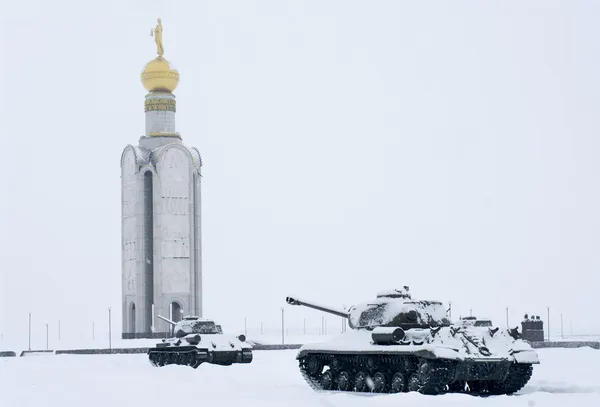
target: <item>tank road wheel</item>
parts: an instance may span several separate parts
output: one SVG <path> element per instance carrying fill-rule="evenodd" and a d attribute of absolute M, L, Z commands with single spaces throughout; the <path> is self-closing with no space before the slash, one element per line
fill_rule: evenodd
<path fill-rule="evenodd" d="M 409 392 L 416 392 L 420 390 L 420 381 L 419 374 L 415 373 L 410 376 L 408 380 L 407 387 Z"/>
<path fill-rule="evenodd" d="M 368 388 L 367 383 L 367 375 L 365 372 L 361 371 L 356 374 L 354 382 L 354 387 L 356 392 L 363 392 L 367 391 Z"/>
<path fill-rule="evenodd" d="M 451 369 L 451 365 L 442 361 L 425 361 L 419 370 L 419 377 L 420 387 L 419 391 L 423 394 L 435 395 L 444 391 L 446 386 L 452 379 L 453 370 Z"/>
<path fill-rule="evenodd" d="M 201 364 L 202 362 L 198 354 L 192 354 L 192 357 L 193 361 L 191 365 L 190 366 L 194 369 L 198 368 Z"/>
<path fill-rule="evenodd" d="M 323 365 L 321 361 L 315 356 L 310 356 L 306 359 L 305 363 L 307 372 L 312 376 L 316 376 L 322 373 Z"/>
<path fill-rule="evenodd" d="M 383 393 L 386 389 L 386 383 L 387 385 L 386 375 L 382 372 L 378 372 L 373 376 L 372 383 L 372 387 L 373 385 L 372 391 L 375 393 Z"/>
<path fill-rule="evenodd" d="M 187 357 L 187 365 L 193 368 L 196 362 L 196 353 L 194 352 L 190 352 Z"/>
<path fill-rule="evenodd" d="M 405 375 L 399 372 L 393 375 L 391 382 L 390 389 L 391 394 L 392 393 L 397 393 L 404 392 L 406 389 L 406 380 Z"/>
<path fill-rule="evenodd" d="M 331 368 L 332 372 L 336 372 L 336 373 L 342 370 L 343 366 L 343 364 L 341 360 L 339 358 L 335 357 L 334 357 L 330 364 L 330 370 Z"/>
<path fill-rule="evenodd" d="M 323 390 L 330 390 L 333 388 L 334 384 L 334 379 L 333 374 L 331 370 L 326 370 L 328 371 L 324 372 L 321 378 L 321 383 Z"/>
<path fill-rule="evenodd" d="M 347 391 L 351 390 L 352 385 L 350 373 L 343 371 L 341 372 L 340 372 L 337 379 L 338 389 L 338 390 L 343 391 Z"/>

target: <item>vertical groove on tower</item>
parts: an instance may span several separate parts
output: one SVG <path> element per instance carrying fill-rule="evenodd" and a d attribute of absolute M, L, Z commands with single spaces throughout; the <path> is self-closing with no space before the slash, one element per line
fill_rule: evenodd
<path fill-rule="evenodd" d="M 194 193 L 194 206 L 193 210 L 194 224 L 194 231 L 195 237 L 194 242 L 195 262 L 194 266 L 195 280 L 194 294 L 196 298 L 196 313 L 199 317 L 203 317 L 202 276 L 202 255 L 201 242 L 202 238 L 201 229 L 201 197 L 200 178 L 201 180 L 200 172 L 194 173 L 193 185 Z"/>
<path fill-rule="evenodd" d="M 193 285 L 191 294 L 192 298 L 192 302 L 194 307 L 193 314 L 200 317 L 199 308 L 199 301 L 200 299 L 197 294 L 198 292 L 198 272 L 197 274 L 199 260 L 197 250 L 196 252 L 197 232 L 197 189 L 196 182 L 197 176 L 195 172 L 193 172 L 192 179 L 192 192 L 191 196 L 192 208 L 191 214 L 192 220 L 192 226 L 191 230 L 193 246 L 191 247 L 192 257 L 194 260 L 191 268 Z"/>
<path fill-rule="evenodd" d="M 144 287 L 144 305 L 143 309 L 145 314 L 143 318 L 145 324 L 144 328 L 144 332 L 150 332 L 154 322 L 152 319 L 152 310 L 154 287 L 154 281 L 153 236 L 153 220 L 154 216 L 153 211 L 153 176 L 151 170 L 144 173 L 144 212 L 145 216 L 144 223 L 144 277 L 145 282 Z"/>

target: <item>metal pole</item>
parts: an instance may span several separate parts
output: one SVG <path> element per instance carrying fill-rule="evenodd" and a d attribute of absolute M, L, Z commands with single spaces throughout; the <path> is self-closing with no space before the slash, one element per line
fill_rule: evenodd
<path fill-rule="evenodd" d="M 49 334 L 48 323 L 44 324 L 46 325 L 46 349 L 49 350 Z"/>
<path fill-rule="evenodd" d="M 31 350 L 31 312 L 29 312 L 29 338 L 28 349 Z"/>
<path fill-rule="evenodd" d="M 571 335 L 573 335 L 572 322 L 572 320 L 570 320 L 570 331 Z"/>
<path fill-rule="evenodd" d="M 452 307 L 452 303 L 453 302 L 449 301 L 449 317 L 451 320 L 452 316 L 452 310 L 451 305 Z"/>
<path fill-rule="evenodd" d="M 548 341 L 550 341 L 550 308 L 551 307 L 547 306 L 547 313 L 548 315 L 547 322 L 548 328 L 547 326 L 548 332 Z"/>
<path fill-rule="evenodd" d="M 564 339 L 563 322 L 563 316 L 561 312 L 560 316 L 561 324 L 561 338 Z"/>
<path fill-rule="evenodd" d="M 108 308 L 109 314 L 109 350 L 112 350 L 112 343 L 111 326 L 111 307 Z"/>
<path fill-rule="evenodd" d="M 284 309 L 282 306 L 281 311 L 281 328 L 282 342 L 282 346 L 284 343 L 284 326 L 285 328 L 284 321 Z"/>
<path fill-rule="evenodd" d="M 506 326 L 508 330 L 509 324 L 509 307 L 506 307 Z"/>

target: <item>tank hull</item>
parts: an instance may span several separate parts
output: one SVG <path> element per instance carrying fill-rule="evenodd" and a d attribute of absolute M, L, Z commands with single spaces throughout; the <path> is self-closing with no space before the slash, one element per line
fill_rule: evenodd
<path fill-rule="evenodd" d="M 253 355 L 251 350 L 224 351 L 211 351 L 207 348 L 199 348 L 192 346 L 184 346 L 176 349 L 170 348 L 153 348 L 148 351 L 149 359 L 151 364 L 157 367 L 173 364 L 189 366 L 195 368 L 199 367 L 202 363 L 206 363 L 227 366 L 238 363 L 251 363 L 253 359 Z"/>
<path fill-rule="evenodd" d="M 407 337 L 400 343 L 388 345 L 373 344 L 368 331 L 350 331 L 331 341 L 304 345 L 299 351 L 297 357 L 301 374 L 310 386 L 316 390 L 392 393 L 411 391 L 417 391 L 424 394 L 465 393 L 476 395 L 514 394 L 528 383 L 533 370 L 533 365 L 539 363 L 536 352 L 526 343 L 512 338 L 506 332 L 476 329 L 459 329 L 449 327 L 440 329 L 433 336 L 429 330 L 407 331 Z"/>

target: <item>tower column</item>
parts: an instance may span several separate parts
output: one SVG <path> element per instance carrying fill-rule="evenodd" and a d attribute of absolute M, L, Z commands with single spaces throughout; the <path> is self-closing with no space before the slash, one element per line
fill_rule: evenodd
<path fill-rule="evenodd" d="M 164 91 L 152 91 L 145 96 L 145 134 L 147 137 L 152 136 L 177 136 L 175 129 L 176 100 L 174 95 L 170 92 Z"/>

